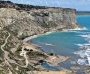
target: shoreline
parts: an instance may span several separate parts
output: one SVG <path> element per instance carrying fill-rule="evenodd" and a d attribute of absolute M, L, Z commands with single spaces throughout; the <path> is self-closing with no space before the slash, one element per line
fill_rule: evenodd
<path fill-rule="evenodd" d="M 33 39 L 44 35 L 48 35 L 56 32 L 71 32 L 76 31 L 87 30 L 87 28 L 85 27 L 80 27 L 82 28 L 79 27 L 72 29 L 64 29 L 61 31 L 57 31 L 53 30 L 55 31 L 51 31 L 41 34 L 35 35 L 27 37 L 22 41 L 27 43 L 27 41 L 31 41 Z"/>
<path fill-rule="evenodd" d="M 68 70 L 64 69 L 66 70 L 56 71 L 33 71 L 34 74 L 77 74 L 73 71 Z M 30 72 L 26 72 L 29 74 L 30 74 Z"/>
<path fill-rule="evenodd" d="M 40 36 L 52 34 L 51 33 L 57 32 L 55 31 L 50 31 L 42 34 L 40 34 L 31 36 L 24 39 L 24 40 L 22 41 L 27 43 L 27 41 L 31 41 L 31 40 Z"/>
<path fill-rule="evenodd" d="M 34 50 L 34 47 L 38 48 L 38 46 L 41 52 L 42 53 L 43 53 L 48 56 L 48 59 L 45 59 L 49 65 L 57 66 L 58 64 L 59 63 L 67 61 L 67 60 L 71 58 L 67 56 L 57 55 L 51 56 L 46 53 L 42 51 L 41 47 L 36 44 L 32 43 L 31 40 L 40 36 L 44 35 L 48 35 L 52 33 L 58 32 L 60 31 L 53 30 L 55 31 L 51 31 L 41 34 L 35 35 L 25 38 L 23 41 L 24 45 L 26 42 L 28 45 L 32 45 L 28 47 L 32 48 L 31 47 L 33 46 L 32 50 L 33 48 Z M 84 30 L 86 28 L 82 27 L 82 28 L 77 27 L 79 28 L 71 29 L 66 29 L 65 31 L 65 29 L 59 32 L 68 32 L 73 31 Z M 35 52 L 37 50 L 38 51 L 36 48 Z M 27 42 L 30 41 L 30 43 Z M 53 70 L 48 70 L 51 71 Z"/>
<path fill-rule="evenodd" d="M 24 56 L 26 59 L 27 57 L 25 57 L 26 56 L 26 51 L 23 50 L 24 48 L 31 49 L 34 51 L 38 51 L 36 52 L 40 51 L 38 52 L 45 54 L 43 55 L 49 56 L 43 60 L 46 61 L 49 66 L 58 66 L 58 64 L 66 61 L 71 58 L 67 56 L 58 55 L 53 53 L 55 55 L 50 55 L 45 52 L 41 49 L 41 47 L 36 44 L 32 43 L 31 40 L 38 37 L 43 35 L 47 35 L 58 31 L 50 31 L 52 32 L 47 32 L 44 34 L 35 35 L 30 37 L 28 37 L 23 40 L 23 44 L 25 44 L 22 46 L 25 46 L 22 50 L 20 54 L 20 55 L 23 54 L 22 56 Z M 28 65 L 28 63 L 26 61 L 26 65 Z M 31 43 L 28 43 L 28 39 L 30 42 Z M 30 61 L 26 60 L 27 61 L 29 62 Z M 53 70 L 48 70 L 51 71 Z M 38 48 L 40 49 L 37 49 Z M 47 69 L 47 68 L 46 67 L 46 69 Z"/>

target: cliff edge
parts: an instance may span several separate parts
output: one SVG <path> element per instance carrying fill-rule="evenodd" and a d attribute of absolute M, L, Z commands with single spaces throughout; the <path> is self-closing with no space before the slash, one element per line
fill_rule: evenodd
<path fill-rule="evenodd" d="M 22 36 L 23 35 L 28 36 L 36 34 L 38 34 L 53 30 L 59 30 L 68 29 L 72 29 L 78 27 L 76 23 L 76 11 L 75 9 L 57 8 L 52 7 L 36 6 L 28 5 L 20 4 L 16 4 L 9 1 L 0 1 L 0 28 L 7 27 L 9 27 L 11 31 L 16 31 L 14 30 L 18 31 L 18 35 Z"/>

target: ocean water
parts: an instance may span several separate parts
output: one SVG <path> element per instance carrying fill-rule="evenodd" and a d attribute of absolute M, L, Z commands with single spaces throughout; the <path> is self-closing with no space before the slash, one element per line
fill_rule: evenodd
<path fill-rule="evenodd" d="M 77 19 L 77 23 L 86 28 L 86 29 L 72 31 L 66 32 L 56 32 L 48 35 L 44 35 L 36 38 L 32 40 L 32 42 L 41 46 L 43 50 L 44 51 L 48 53 L 54 53 L 60 55 L 68 56 L 72 58 L 64 63 L 62 64 L 64 65 L 57 68 L 70 68 L 73 64 L 77 64 L 82 66 L 82 65 L 86 66 L 90 66 L 90 57 L 89 59 L 90 55 L 90 16 L 84 16 L 86 15 L 82 16 L 79 16 L 78 14 Z M 47 67 L 47 65 L 44 66 Z M 50 69 L 52 69 L 51 67 Z"/>

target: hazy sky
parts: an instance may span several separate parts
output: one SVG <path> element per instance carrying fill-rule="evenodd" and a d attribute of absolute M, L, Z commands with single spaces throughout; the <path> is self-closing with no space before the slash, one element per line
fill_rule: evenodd
<path fill-rule="evenodd" d="M 86 11 L 90 11 L 90 0 L 9 0 L 17 3 L 23 3 L 27 4 L 36 5 L 49 6 L 63 7 L 68 8 L 74 8 L 78 10 Z"/>

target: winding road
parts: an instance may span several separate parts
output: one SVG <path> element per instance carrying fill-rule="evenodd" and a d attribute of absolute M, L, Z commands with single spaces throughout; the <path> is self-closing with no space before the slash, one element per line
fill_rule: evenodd
<path fill-rule="evenodd" d="M 3 47 L 6 45 L 8 40 L 10 36 L 10 33 L 8 31 L 8 36 L 5 40 L 5 42 L 2 46 L 1 44 L 1 50 L 4 51 Z"/>
<path fill-rule="evenodd" d="M 9 64 L 8 60 L 9 60 L 8 56 L 8 52 L 4 50 L 4 48 L 7 43 L 10 36 L 11 36 L 9 32 L 8 31 L 8 35 L 6 39 L 5 40 L 5 41 L 3 45 L 1 45 L 1 49 L 4 53 L 4 61 L 6 65 L 8 65 L 12 70 L 12 66 Z M 12 74 L 11 70 L 10 73 L 11 74 Z M 9 68 L 8 67 L 8 69 L 9 69 Z"/>

